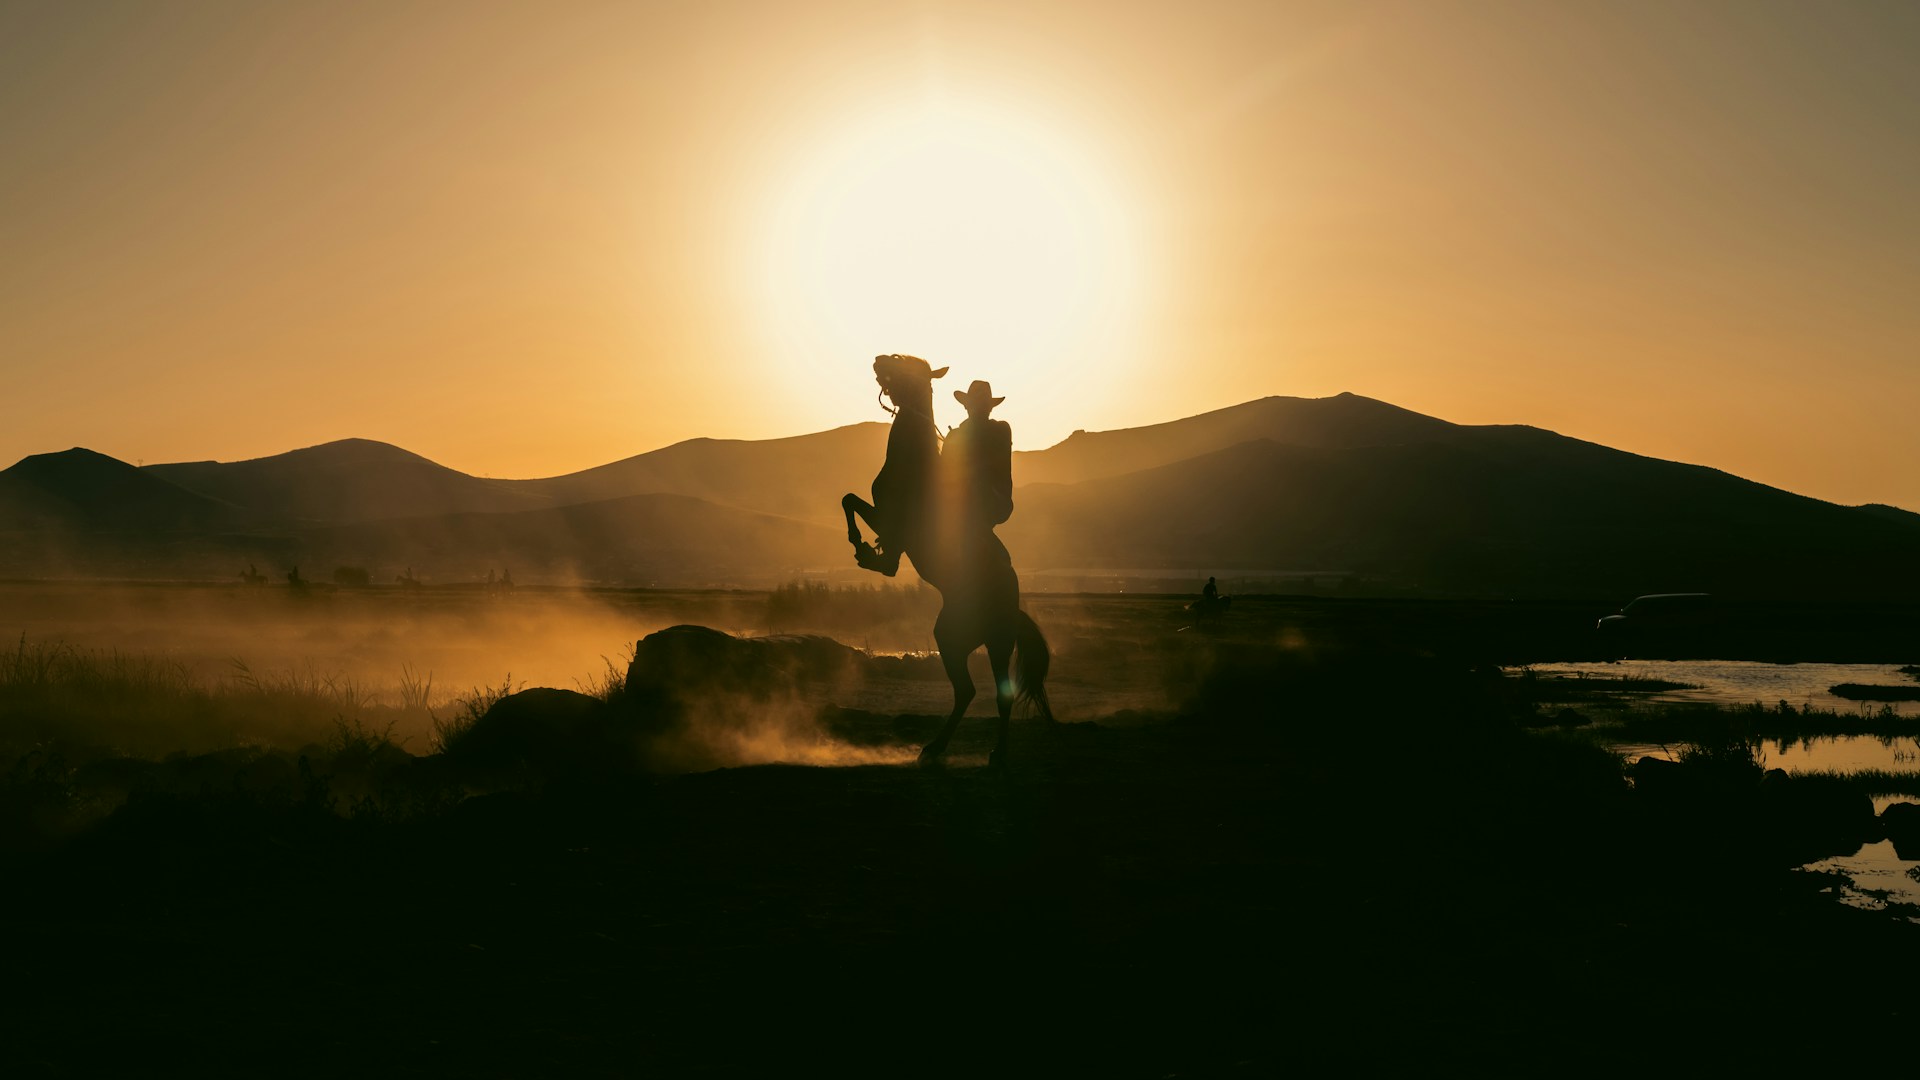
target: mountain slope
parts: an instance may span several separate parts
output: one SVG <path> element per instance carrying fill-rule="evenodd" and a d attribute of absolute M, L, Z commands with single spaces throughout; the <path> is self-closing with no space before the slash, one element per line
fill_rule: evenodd
<path fill-rule="evenodd" d="M 1259 439 L 1305 447 L 1338 448 L 1416 443 L 1445 438 L 1460 429 L 1454 424 L 1350 393 L 1325 398 L 1270 397 L 1157 425 L 1100 432 L 1077 431 L 1060 443 L 1046 450 L 1017 453 L 1014 458 L 1015 483 L 1072 483 L 1155 468 Z"/>
<path fill-rule="evenodd" d="M 237 516 L 232 506 L 182 488 L 117 459 L 80 447 L 61 452 L 29 456 L 0 473 L 0 519 L 6 528 L 51 528 L 169 532 L 203 530 L 230 525 Z"/>
<path fill-rule="evenodd" d="M 1712 469 L 1641 457 L 1528 427 L 1459 428 L 1451 438 L 1421 445 L 1336 448 L 1286 446 L 1263 439 L 1165 467 L 1070 485 L 1034 485 L 1017 492 L 1018 511 L 1002 533 L 1027 566 L 1150 566 L 1361 571 L 1406 584 L 1447 590 L 1525 592 L 1706 590 L 1815 592 L 1842 588 L 1854 595 L 1916 590 L 1911 569 L 1920 558 L 1920 533 L 1874 515 L 1767 487 Z"/>
<path fill-rule="evenodd" d="M 1519 596 L 1698 590 L 1920 599 L 1920 516 L 1890 506 L 1842 507 L 1760 485 L 1708 468 L 1647 458 L 1528 427 L 1459 426 L 1349 393 L 1326 399 L 1271 398 L 1147 428 L 1077 434 L 1050 450 L 1016 456 L 1016 514 L 1000 531 L 1022 569 L 1158 567 L 1194 571 L 1356 571 L 1390 588 Z M 57 572 L 227 577 L 250 560 L 282 572 L 299 560 L 312 578 L 337 565 L 366 567 L 384 580 L 404 566 L 443 581 L 511 567 L 522 581 L 578 577 L 607 582 L 702 584 L 776 581 L 800 569 L 851 566 L 837 507 L 843 491 L 864 491 L 884 458 L 887 427 L 873 422 L 777 441 L 693 440 L 579 473 L 541 480 L 499 481 L 471 477 L 389 445 L 354 439 L 238 464 L 184 463 L 140 469 L 82 449 L 27 459 L 0 474 L 0 565 L 8 574 Z"/>
<path fill-rule="evenodd" d="M 840 498 L 849 490 L 864 494 L 884 461 L 888 426 L 881 423 L 863 423 L 790 438 L 757 441 L 694 439 L 585 471 L 547 479 L 511 482 L 515 489 L 535 493 L 557 505 L 609 499 L 638 494 L 675 494 L 826 525 L 841 519 Z"/>
<path fill-rule="evenodd" d="M 504 512 L 549 507 L 553 500 L 507 482 L 473 477 L 389 444 L 363 439 L 346 439 L 263 458 L 227 463 L 209 461 L 147 465 L 143 471 L 186 489 L 245 508 L 259 520 L 290 523 L 350 523 L 402 516 L 467 512 Z"/>

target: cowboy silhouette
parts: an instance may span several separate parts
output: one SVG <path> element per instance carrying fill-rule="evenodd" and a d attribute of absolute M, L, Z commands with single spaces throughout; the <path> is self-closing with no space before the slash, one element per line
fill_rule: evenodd
<path fill-rule="evenodd" d="M 922 764 L 938 764 L 976 692 L 967 658 L 984 646 L 994 675 L 998 738 L 988 764 L 1005 765 L 1009 723 L 1016 700 L 1030 700 L 1049 723 L 1053 717 L 1043 684 L 1052 658 L 1043 634 L 1020 605 L 1019 579 L 1007 550 L 992 530 L 1011 514 L 1011 426 L 991 419 L 990 410 L 1001 401 L 982 380 L 955 397 L 968 407 L 969 419 L 951 432 L 943 452 L 932 414 L 932 382 L 948 372 L 904 353 L 876 356 L 874 374 L 893 415 L 884 465 L 872 483 L 873 502 L 849 492 L 841 501 L 857 565 L 893 577 L 905 556 L 923 580 L 941 592 L 942 603 L 932 631 L 954 693 L 954 706 L 940 732 L 920 752 Z M 870 545 L 859 528 L 863 520 L 877 537 Z"/>
<path fill-rule="evenodd" d="M 988 529 L 1008 520 L 1012 512 L 1011 429 L 1008 422 L 990 419 L 991 410 L 1006 399 L 993 396 L 989 382 L 975 379 L 966 391 L 954 391 L 954 398 L 968 409 L 968 418 L 949 432 L 941 455 L 942 469 L 955 492 L 962 515 L 962 527 Z"/>

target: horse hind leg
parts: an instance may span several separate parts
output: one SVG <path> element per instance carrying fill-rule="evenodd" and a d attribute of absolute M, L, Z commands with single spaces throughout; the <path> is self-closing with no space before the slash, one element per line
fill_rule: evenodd
<path fill-rule="evenodd" d="M 971 651 L 941 644 L 941 657 L 943 666 L 953 687 L 954 701 L 952 712 L 936 737 L 922 748 L 918 760 L 923 767 L 937 765 L 945 752 L 976 692 L 972 677 L 968 670 L 968 659 Z M 939 642 L 939 627 L 936 623 L 936 642 Z"/>
<path fill-rule="evenodd" d="M 989 758 L 989 767 L 1003 767 L 1007 762 L 1010 721 L 1015 701 L 1015 695 L 1011 679 L 1011 659 L 1014 647 L 1013 640 L 989 644 L 988 652 L 996 689 L 997 726 L 996 745 Z"/>

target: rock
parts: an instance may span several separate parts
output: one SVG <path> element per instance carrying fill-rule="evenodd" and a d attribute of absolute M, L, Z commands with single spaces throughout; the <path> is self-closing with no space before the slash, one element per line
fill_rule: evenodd
<path fill-rule="evenodd" d="M 681 702 L 711 692 L 762 699 L 837 686 L 859 672 L 863 654 L 828 637 L 816 635 L 780 635 L 765 637 L 735 637 L 704 626 L 680 625 L 661 630 L 639 641 L 627 672 L 627 694 Z"/>
<path fill-rule="evenodd" d="M 675 626 L 638 641 L 620 707 L 641 732 L 649 767 L 661 771 L 690 771 L 763 760 L 780 760 L 795 750 L 823 740 L 819 712 L 831 704 L 836 691 L 862 676 L 864 657 L 856 650 L 824 636 L 802 635 L 738 638 L 701 626 Z"/>
<path fill-rule="evenodd" d="M 638 762 L 638 748 L 633 729 L 598 699 L 570 690 L 532 687 L 495 702 L 472 726 L 449 740 L 443 754 L 469 769 L 499 775 L 538 777 L 601 773 L 634 767 Z"/>
<path fill-rule="evenodd" d="M 1897 855 L 1904 860 L 1920 860 L 1920 804 L 1905 802 L 1896 802 L 1888 805 L 1879 818 L 1880 829 L 1885 838 L 1892 841 Z"/>
<path fill-rule="evenodd" d="M 1870 798 L 1859 792 L 1819 778 L 1794 777 L 1778 769 L 1769 772 L 1760 786 L 1760 824 L 1783 857 L 1796 864 L 1855 852 L 1879 832 Z"/>

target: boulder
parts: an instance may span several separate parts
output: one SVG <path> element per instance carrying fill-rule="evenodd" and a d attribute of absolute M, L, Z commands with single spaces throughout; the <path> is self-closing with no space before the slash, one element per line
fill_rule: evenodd
<path fill-rule="evenodd" d="M 598 699 L 569 689 L 531 688 L 508 696 L 495 703 L 471 727 L 448 739 L 443 754 L 466 768 L 498 776 L 551 777 L 616 771 L 638 765 L 638 747 L 631 727 Z"/>
<path fill-rule="evenodd" d="M 824 739 L 819 713 L 831 704 L 837 690 L 862 676 L 864 655 L 826 636 L 736 637 L 702 626 L 675 626 L 638 641 L 619 709 L 640 731 L 649 767 L 659 771 L 689 771 L 769 760 L 787 760 L 790 753 Z"/>
<path fill-rule="evenodd" d="M 1763 829 L 1785 859 L 1796 864 L 1853 853 L 1876 836 L 1879 830 L 1870 798 L 1854 789 L 1816 777 L 1796 777 L 1776 768 L 1767 774 L 1759 788 L 1759 812 Z"/>
<path fill-rule="evenodd" d="M 821 635 L 779 635 L 764 637 L 736 637 L 704 626 L 679 625 L 656 632 L 637 642 L 627 675 L 626 692 L 632 696 L 681 703 L 710 693 L 745 696 L 760 700 L 835 687 L 857 674 L 861 667 L 861 652 Z"/>
<path fill-rule="evenodd" d="M 1920 860 L 1920 804 L 1908 802 L 1896 802 L 1888 805 L 1879 817 L 1880 829 L 1885 838 L 1891 841 L 1899 858 L 1906 860 Z"/>

